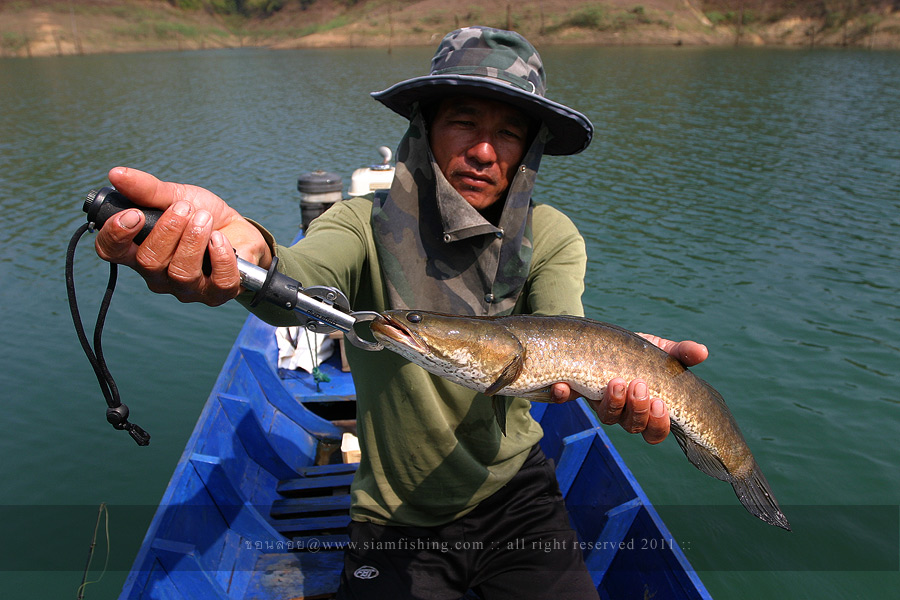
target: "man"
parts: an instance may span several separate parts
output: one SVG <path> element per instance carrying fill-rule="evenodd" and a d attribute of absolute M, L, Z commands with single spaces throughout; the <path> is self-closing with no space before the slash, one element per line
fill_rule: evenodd
<path fill-rule="evenodd" d="M 466 28 L 448 34 L 440 44 L 429 75 L 401 82 L 373 97 L 411 121 L 399 148 L 395 179 L 389 194 L 343 201 L 316 220 L 302 241 L 292 248 L 280 247 L 265 230 L 251 223 L 210 192 L 191 186 L 161 182 L 148 174 L 118 167 L 110 172 L 110 182 L 136 203 L 167 210 L 142 246 L 131 243 L 144 218 L 136 211 L 125 211 L 109 222 L 97 236 L 98 255 L 131 266 L 145 278 L 151 290 L 215 306 L 235 297 L 244 302 L 233 252 L 266 268 L 277 254 L 280 269 L 307 285 L 330 285 L 346 293 L 354 310 L 419 309 L 478 315 L 525 313 L 580 315 L 586 259 L 583 240 L 570 220 L 553 208 L 534 204 L 531 197 L 542 154 L 577 154 L 589 144 L 593 127 L 584 115 L 544 97 L 545 81 L 540 56 L 519 34 L 486 28 Z M 525 597 L 596 598 L 571 530 L 552 467 L 539 451 L 540 427 L 529 417 L 527 400 L 513 399 L 507 409 L 508 436 L 501 435 L 488 399 L 432 375 L 389 352 L 368 353 L 349 346 L 348 353 L 358 391 L 358 431 L 363 455 L 353 486 L 351 538 L 355 546 L 347 551 L 339 598 L 460 598 L 470 587 L 486 598 Z M 667 436 L 670 421 L 662 401 L 649 399 L 644 382 L 611 380 L 602 400 L 591 403 L 604 423 L 618 423 L 654 444 Z M 653 341 L 686 363 L 695 364 L 706 358 L 706 348 L 691 342 L 676 343 L 653 337 Z M 290 324 L 291 316 L 273 307 L 253 311 L 273 323 Z M 568 401 L 573 395 L 566 384 L 555 384 L 553 400 Z M 208 250 L 212 269 L 206 276 L 200 266 Z M 526 550 L 508 550 L 510 542 Z"/>

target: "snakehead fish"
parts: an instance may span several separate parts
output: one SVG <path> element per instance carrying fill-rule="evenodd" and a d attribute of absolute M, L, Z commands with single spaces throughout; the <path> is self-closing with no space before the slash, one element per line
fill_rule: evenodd
<path fill-rule="evenodd" d="M 631 331 L 609 324 L 578 317 L 517 315 L 500 317 L 464 317 L 414 310 L 387 311 L 370 324 L 374 336 L 381 344 L 430 372 L 494 398 L 498 424 L 505 430 L 505 402 L 498 404 L 501 396 L 521 397 L 537 401 L 548 401 L 550 386 L 563 381 L 585 398 L 599 400 L 608 381 L 615 377 L 645 380 L 651 396 L 664 400 L 669 412 L 672 433 L 690 462 L 706 474 L 730 483 L 745 509 L 762 520 L 790 531 L 790 526 L 721 395 L 672 356 Z"/>

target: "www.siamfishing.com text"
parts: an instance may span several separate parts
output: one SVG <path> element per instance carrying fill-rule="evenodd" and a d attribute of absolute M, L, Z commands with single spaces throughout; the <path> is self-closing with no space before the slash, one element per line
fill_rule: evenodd
<path fill-rule="evenodd" d="M 674 539 L 656 538 L 632 538 L 620 541 L 596 541 L 588 542 L 553 539 L 540 539 L 534 540 L 514 539 L 501 542 L 469 541 L 442 541 L 417 538 L 401 538 L 389 540 L 367 540 L 360 542 L 313 537 L 293 540 L 244 541 L 244 548 L 248 550 L 273 551 L 306 551 L 311 552 L 343 550 L 348 547 L 355 550 L 370 551 L 432 551 L 444 553 L 455 551 L 477 551 L 486 549 L 502 551 L 537 550 L 550 553 L 555 550 L 566 550 L 572 547 L 585 551 L 608 549 L 627 550 L 656 550 L 662 548 L 674 548 L 678 546 Z"/>

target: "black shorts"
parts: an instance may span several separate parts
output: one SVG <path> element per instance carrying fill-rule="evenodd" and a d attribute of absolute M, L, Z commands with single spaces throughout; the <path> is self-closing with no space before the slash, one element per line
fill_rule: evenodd
<path fill-rule="evenodd" d="M 482 502 L 469 514 L 448 524 L 433 528 L 383 526 L 361 522 L 352 522 L 349 529 L 351 544 L 346 553 L 338 600 L 422 599 L 427 600 L 460 600 L 470 589 L 485 600 L 505 599 L 518 600 L 538 599 L 567 600 L 597 599 L 598 594 L 585 565 L 556 480 L 554 464 L 535 446 L 522 468 L 507 485 Z"/>

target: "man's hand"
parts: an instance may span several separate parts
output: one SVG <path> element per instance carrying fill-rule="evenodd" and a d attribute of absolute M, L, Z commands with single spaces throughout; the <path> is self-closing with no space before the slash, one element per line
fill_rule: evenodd
<path fill-rule="evenodd" d="M 152 231 L 139 247 L 132 241 L 143 225 L 145 216 L 138 210 L 126 210 L 109 219 L 98 233 L 95 243 L 97 254 L 105 260 L 129 266 L 144 278 L 150 290 L 159 293 L 170 293 L 183 302 L 202 302 L 211 306 L 217 306 L 235 297 L 240 291 L 240 278 L 235 257 L 235 249 L 242 258 L 266 268 L 271 263 L 271 253 L 260 232 L 220 198 L 208 190 L 194 186 L 161 181 L 148 173 L 117 166 L 109 172 L 109 179 L 115 188 L 137 205 L 165 210 Z M 210 268 L 208 274 L 203 271 L 204 256 L 208 251 Z"/>
<path fill-rule="evenodd" d="M 601 422 L 608 425 L 619 424 L 629 433 L 641 433 L 646 442 L 656 444 L 664 440 L 669 433 L 670 425 L 667 408 L 662 400 L 650 397 L 645 382 L 639 378 L 627 383 L 623 378 L 614 378 L 608 383 L 600 400 L 587 400 L 589 404 L 596 412 Z M 680 361 L 686 366 L 693 366 L 705 360 L 708 356 L 708 350 L 704 345 L 691 341 L 676 342 L 648 334 L 639 334 Z M 551 389 L 551 402 L 564 402 L 580 396 L 564 383 L 557 383 Z"/>

